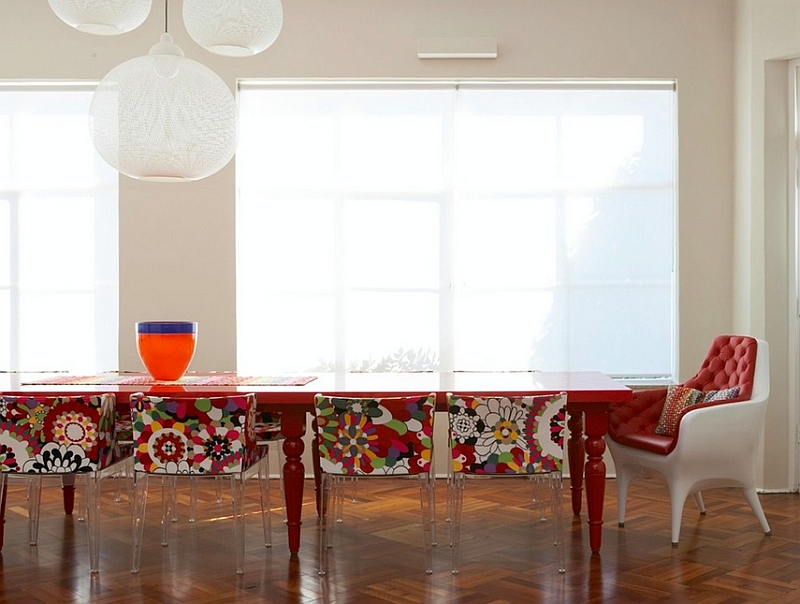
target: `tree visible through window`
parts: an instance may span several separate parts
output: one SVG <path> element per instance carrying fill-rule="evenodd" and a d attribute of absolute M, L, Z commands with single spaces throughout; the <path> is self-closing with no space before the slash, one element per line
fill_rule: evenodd
<path fill-rule="evenodd" d="M 237 284 L 238 357 L 239 371 L 384 370 L 599 370 L 616 376 L 653 378 L 672 376 L 675 334 L 676 94 L 672 83 L 315 82 L 245 82 L 239 86 L 241 137 L 237 160 Z"/>

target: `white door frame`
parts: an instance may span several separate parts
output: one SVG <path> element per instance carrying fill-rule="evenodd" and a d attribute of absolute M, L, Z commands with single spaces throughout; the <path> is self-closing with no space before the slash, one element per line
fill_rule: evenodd
<path fill-rule="evenodd" d="M 797 491 L 800 484 L 800 429 L 797 424 L 797 419 L 800 414 L 800 162 L 800 150 L 798 146 L 800 131 L 800 59 L 788 61 L 788 127 L 788 176 L 787 191 L 790 198 L 788 204 L 789 222 L 788 245 L 790 250 L 788 284 L 789 299 L 788 304 L 789 312 L 788 323 L 790 331 L 788 357 L 788 390 L 789 400 L 793 406 L 789 410 L 789 418 L 790 442 L 794 443 L 794 448 L 789 457 L 790 490 Z"/>

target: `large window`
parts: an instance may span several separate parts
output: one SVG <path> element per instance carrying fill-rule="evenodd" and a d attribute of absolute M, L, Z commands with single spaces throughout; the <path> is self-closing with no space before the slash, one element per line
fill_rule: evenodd
<path fill-rule="evenodd" d="M 118 293 L 118 269 L 117 174 L 95 154 L 89 135 L 88 112 L 93 88 L 79 85 L 29 86 L 0 86 L 0 317 L 0 369 L 34 371 L 68 370 L 77 372 L 115 369 L 117 365 Z"/>
<path fill-rule="evenodd" d="M 241 138 L 237 158 L 237 283 L 238 359 L 240 371 L 381 370 L 600 370 L 617 376 L 651 378 L 673 376 L 675 331 L 676 98 L 673 83 L 569 83 L 245 82 L 239 88 Z"/>

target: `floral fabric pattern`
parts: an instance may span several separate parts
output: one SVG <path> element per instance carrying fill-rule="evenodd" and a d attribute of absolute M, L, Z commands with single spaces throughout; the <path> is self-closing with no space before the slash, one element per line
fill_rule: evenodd
<path fill-rule="evenodd" d="M 18 473 L 60 473 L 89 472 L 99 470 L 110 464 L 114 460 L 116 407 L 113 393 L 94 396 L 62 397 L 30 397 L 0 396 L 0 471 Z"/>
<path fill-rule="evenodd" d="M 238 473 L 251 466 L 264 452 L 256 446 L 256 398 L 254 394 L 227 397 L 165 398 L 138 393 L 131 396 L 131 421 L 135 455 L 135 470 L 142 472 L 172 474 L 215 474 Z"/>
<path fill-rule="evenodd" d="M 315 403 L 317 430 L 317 441 L 321 468 L 324 473 L 343 475 L 393 475 L 418 474 L 429 471 L 432 457 L 432 446 L 434 395 L 384 398 L 345 398 L 317 395 Z"/>
<path fill-rule="evenodd" d="M 563 452 L 566 426 L 566 394 L 513 397 L 487 397 L 465 396 L 448 394 L 448 410 L 453 471 L 480 474 L 534 474 L 561 471 L 564 456 Z"/>

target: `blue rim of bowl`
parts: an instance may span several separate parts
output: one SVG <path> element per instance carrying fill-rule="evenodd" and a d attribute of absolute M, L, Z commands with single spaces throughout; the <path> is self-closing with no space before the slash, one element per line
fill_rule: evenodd
<path fill-rule="evenodd" d="M 197 322 L 179 321 L 147 321 L 136 323 L 136 333 L 141 334 L 192 334 L 197 332 Z"/>

